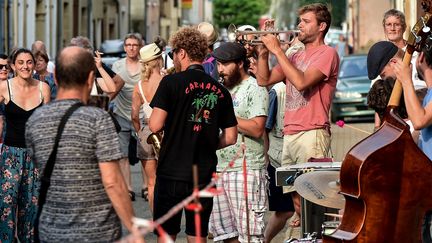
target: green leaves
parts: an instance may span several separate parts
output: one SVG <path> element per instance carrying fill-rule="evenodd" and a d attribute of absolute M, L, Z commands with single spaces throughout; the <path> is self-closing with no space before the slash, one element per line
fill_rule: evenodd
<path fill-rule="evenodd" d="M 254 25 L 252 26 L 258 27 L 259 23 L 258 22 L 261 16 L 268 13 L 271 3 L 277 1 L 265 0 L 213 0 L 213 15 L 214 23 L 219 29 L 226 28 L 232 23 L 238 27 L 245 24 Z M 328 4 L 332 15 L 332 26 L 338 27 L 340 28 L 343 21 L 345 21 L 346 15 L 346 0 L 297 0 L 300 7 L 305 5 L 319 2 Z M 287 24 L 291 21 L 282 18 L 288 18 L 292 12 L 297 13 L 297 9 L 284 9 L 285 15 L 278 20 Z M 279 6 L 285 7 L 290 5 L 284 4 Z M 280 0 L 283 1 L 295 1 L 293 0 Z M 292 24 L 297 25 L 294 23 L 290 23 Z"/>
<path fill-rule="evenodd" d="M 268 11 L 270 5 L 268 0 L 214 0 L 213 3 L 214 8 L 213 17 L 215 24 L 218 28 L 227 28 L 231 24 L 235 24 L 236 26 L 240 26 L 246 24 L 252 25 L 258 28 L 258 21 L 261 16 Z"/>

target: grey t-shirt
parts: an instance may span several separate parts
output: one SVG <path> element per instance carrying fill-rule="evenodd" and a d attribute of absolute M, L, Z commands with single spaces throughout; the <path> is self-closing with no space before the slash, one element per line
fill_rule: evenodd
<path fill-rule="evenodd" d="M 39 223 L 40 237 L 42 241 L 53 242 L 71 241 L 78 242 L 111 242 L 121 237 L 121 224 L 106 193 L 102 183 L 101 174 L 98 163 L 118 160 L 122 157 L 117 134 L 111 118 L 108 113 L 101 109 L 84 105 L 74 112 L 66 123 L 58 148 L 57 158 L 51 178 L 51 182 Z M 34 157 L 41 175 L 54 145 L 54 141 L 61 118 L 69 107 L 79 100 L 56 100 L 36 110 L 27 122 L 25 135 L 27 146 Z"/>
<path fill-rule="evenodd" d="M 127 71 L 126 62 L 126 57 L 115 62 L 112 67 L 113 71 L 117 73 L 124 81 L 124 85 L 119 92 L 113 101 L 115 104 L 114 109 L 114 113 L 121 116 L 131 122 L 132 99 L 132 95 L 135 85 L 139 82 L 141 77 L 141 73 L 139 72 L 133 75 L 132 75 Z M 142 118 L 144 114 L 141 109 L 139 118 Z"/>

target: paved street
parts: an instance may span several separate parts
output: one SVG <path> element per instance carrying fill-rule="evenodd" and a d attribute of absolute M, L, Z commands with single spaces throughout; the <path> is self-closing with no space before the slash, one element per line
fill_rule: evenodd
<path fill-rule="evenodd" d="M 342 128 L 339 127 L 332 123 L 332 150 L 334 155 L 335 161 L 342 161 L 345 155 L 350 148 L 361 140 L 367 136 L 367 134 L 363 132 L 356 130 L 355 128 L 359 129 L 366 132 L 373 132 L 373 123 L 348 123 Z M 148 203 L 144 201 L 141 197 L 141 188 L 142 180 L 140 167 L 136 165 L 132 167 L 133 188 L 137 195 L 137 199 L 134 203 L 135 212 L 139 218 L 151 219 L 151 215 L 148 207 Z M 183 243 L 187 242 L 186 240 L 186 236 L 182 231 L 178 236 L 178 237 L 176 242 Z M 272 241 L 278 243 L 284 241 L 284 233 L 282 232 Z M 156 242 L 156 237 L 152 234 L 148 234 L 145 238 L 147 242 Z M 182 229 L 184 231 L 184 223 Z M 352 129 L 350 126 L 354 127 Z"/>

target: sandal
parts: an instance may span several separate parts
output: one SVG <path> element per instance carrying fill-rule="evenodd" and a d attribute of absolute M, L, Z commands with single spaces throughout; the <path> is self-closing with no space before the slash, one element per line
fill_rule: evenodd
<path fill-rule="evenodd" d="M 141 194 L 142 198 L 144 198 L 145 201 L 148 201 L 148 188 L 145 188 L 141 190 Z"/>
<path fill-rule="evenodd" d="M 129 194 L 131 201 L 135 201 L 135 192 L 131 191 L 129 191 Z"/>

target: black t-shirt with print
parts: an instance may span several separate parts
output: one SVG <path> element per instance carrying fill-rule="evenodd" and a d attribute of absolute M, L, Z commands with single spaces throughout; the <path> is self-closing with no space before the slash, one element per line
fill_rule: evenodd
<path fill-rule="evenodd" d="M 237 122 L 233 109 L 233 105 L 230 93 L 220 84 L 211 77 L 200 70 L 196 69 L 188 69 L 186 71 L 166 76 L 162 80 L 152 100 L 150 106 L 154 108 L 158 108 L 162 109 L 168 113 L 164 126 L 164 135 L 161 147 L 157 170 L 157 176 L 163 178 L 183 181 L 192 182 L 192 164 L 197 162 L 199 171 L 199 183 L 201 184 L 209 182 L 213 173 L 216 169 L 217 161 L 216 151 L 218 145 L 220 129 L 236 126 Z"/>

